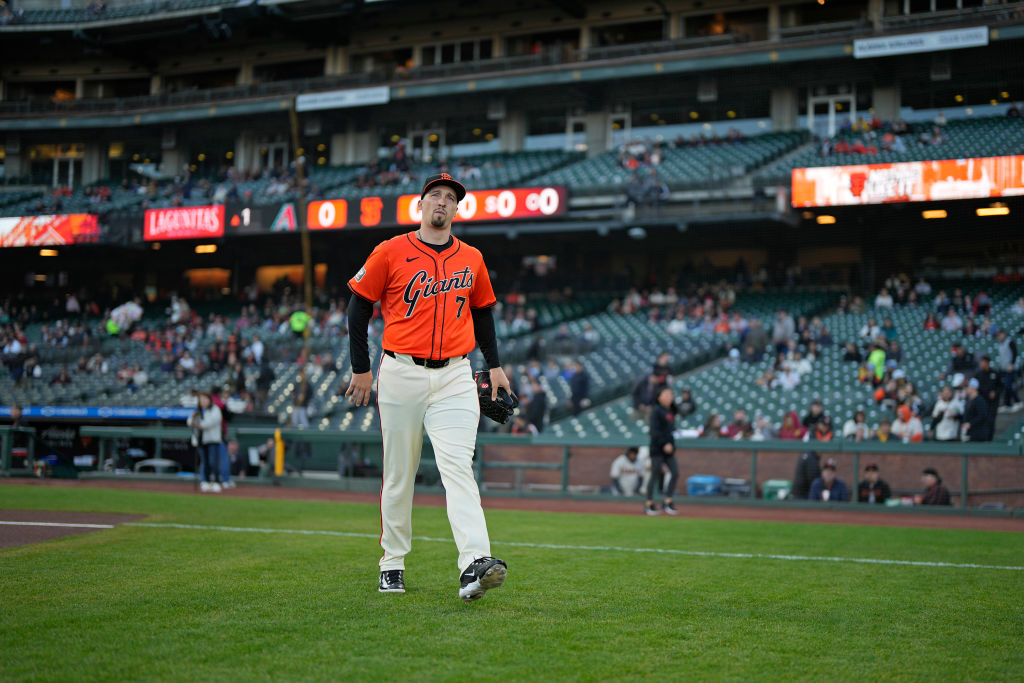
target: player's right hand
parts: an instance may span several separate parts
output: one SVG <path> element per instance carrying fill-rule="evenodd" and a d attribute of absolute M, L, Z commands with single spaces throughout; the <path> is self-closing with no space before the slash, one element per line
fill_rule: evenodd
<path fill-rule="evenodd" d="M 357 406 L 364 406 L 368 404 L 370 396 L 372 383 L 372 371 L 368 371 L 364 373 L 353 373 L 351 379 L 349 386 L 344 394 L 351 402 Z"/>

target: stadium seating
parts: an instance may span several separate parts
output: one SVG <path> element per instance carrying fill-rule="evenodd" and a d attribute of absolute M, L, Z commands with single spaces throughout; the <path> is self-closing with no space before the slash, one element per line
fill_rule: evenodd
<path fill-rule="evenodd" d="M 746 139 L 741 142 L 723 143 L 698 147 L 665 147 L 663 161 L 657 168 L 659 177 L 671 187 L 681 187 L 703 184 L 713 180 L 741 176 L 797 147 L 807 136 L 801 132 L 770 133 Z M 594 190 L 621 187 L 629 181 L 633 172 L 618 165 L 618 152 L 613 150 L 550 172 L 537 179 L 541 184 L 564 184 L 575 190 Z"/>
<path fill-rule="evenodd" d="M 856 340 L 859 331 L 870 316 L 880 323 L 886 316 L 893 319 L 905 357 L 900 366 L 915 385 L 926 409 L 932 404 L 942 384 L 938 375 L 948 370 L 951 345 L 958 340 L 977 357 L 987 354 L 995 358 L 997 342 L 991 337 L 970 337 L 923 329 L 923 321 L 931 306 L 923 305 L 918 307 L 898 307 L 890 309 L 870 309 L 860 314 L 832 314 L 822 319 L 836 341 L 835 345 L 824 348 L 814 363 L 812 371 L 792 392 L 780 389 L 766 390 L 756 385 L 754 381 L 772 366 L 772 359 L 768 357 L 758 364 L 720 362 L 676 381 L 674 387 L 678 391 L 689 386 L 699 408 L 696 413 L 680 420 L 679 426 L 684 429 L 697 429 L 714 412 L 729 420 L 734 410 L 744 408 L 749 416 L 766 415 L 777 428 L 785 412 L 796 411 L 802 418 L 813 399 L 822 399 L 826 412 L 833 417 L 833 427 L 838 437 L 844 423 L 858 410 L 865 410 L 868 423 L 875 428 L 883 417 L 892 417 L 891 411 L 879 405 L 872 397 L 873 389 L 856 381 L 857 365 L 843 360 L 842 343 Z M 624 397 L 578 416 L 561 420 L 551 425 L 552 434 L 647 439 L 647 423 L 631 418 L 631 399 Z M 949 292 L 959 284 L 971 296 L 983 289 L 992 296 L 994 304 L 991 319 L 996 325 L 1014 331 L 1024 325 L 1024 320 L 1010 312 L 1011 305 L 1024 291 L 1018 286 L 980 286 L 975 283 L 947 283 Z M 747 294 L 737 300 L 737 309 L 756 311 L 763 318 L 780 305 L 797 314 L 810 312 L 797 302 L 770 301 L 779 295 L 765 294 L 757 304 L 746 304 Z M 1024 424 L 1023 420 L 995 437 L 1000 441 L 1024 441 Z"/>
<path fill-rule="evenodd" d="M 946 139 L 943 143 L 936 145 L 921 142 L 919 137 L 922 132 L 931 132 L 933 123 L 919 123 L 912 126 L 912 132 L 903 137 L 907 148 L 905 152 L 882 151 L 880 134 L 872 141 L 880 150 L 877 155 L 847 154 L 833 154 L 826 157 L 821 156 L 819 145 L 811 145 L 804 151 L 758 173 L 758 178 L 766 182 L 788 182 L 792 168 L 884 163 L 1008 155 L 1024 153 L 1024 118 L 988 117 L 984 118 L 951 120 L 941 130 Z M 868 144 L 868 137 L 863 133 L 844 132 L 836 136 L 836 140 L 852 142 L 859 139 Z"/>

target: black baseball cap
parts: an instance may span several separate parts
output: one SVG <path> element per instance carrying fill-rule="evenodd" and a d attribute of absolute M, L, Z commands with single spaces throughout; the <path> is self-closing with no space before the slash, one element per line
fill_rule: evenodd
<path fill-rule="evenodd" d="M 870 463 L 865 467 L 865 471 L 879 471 L 879 466 L 875 463 Z"/>
<path fill-rule="evenodd" d="M 455 190 L 458 201 L 461 201 L 465 196 L 467 192 L 465 187 L 448 173 L 443 173 L 432 175 L 427 178 L 421 194 L 421 200 L 429 189 L 436 185 L 444 184 L 450 186 Z"/>
<path fill-rule="evenodd" d="M 934 476 L 937 478 L 939 477 L 938 472 L 933 468 L 929 467 L 929 468 L 924 469 L 922 473 L 924 475 L 929 475 Z"/>

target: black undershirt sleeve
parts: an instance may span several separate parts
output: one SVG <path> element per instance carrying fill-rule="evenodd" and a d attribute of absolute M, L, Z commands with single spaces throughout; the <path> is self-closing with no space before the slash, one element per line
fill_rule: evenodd
<path fill-rule="evenodd" d="M 350 360 L 353 372 L 357 375 L 371 370 L 368 347 L 368 326 L 372 317 L 374 304 L 358 295 L 353 293 L 349 303 L 348 312 L 348 330 L 350 345 Z"/>
<path fill-rule="evenodd" d="M 493 307 L 471 309 L 476 341 L 486 361 L 488 368 L 493 369 L 501 366 L 499 357 L 493 313 Z"/>

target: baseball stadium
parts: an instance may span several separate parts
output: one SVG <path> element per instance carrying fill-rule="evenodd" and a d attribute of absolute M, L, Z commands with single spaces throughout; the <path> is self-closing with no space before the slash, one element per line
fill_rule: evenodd
<path fill-rule="evenodd" d="M 1024 0 L 510 0 L 506 2 L 354 0 L 0 0 L 0 678 L 6 681 L 409 680 L 1021 680 L 1024 667 L 1024 59 Z"/>

